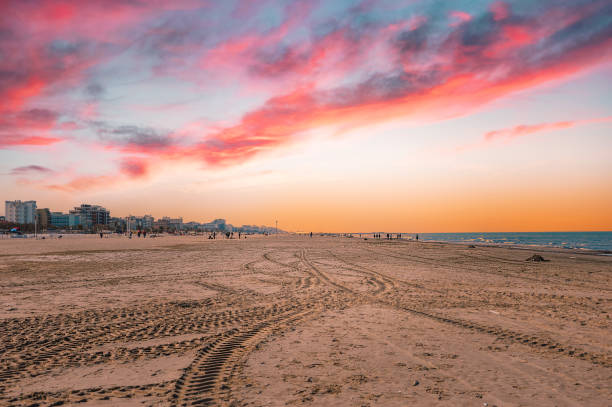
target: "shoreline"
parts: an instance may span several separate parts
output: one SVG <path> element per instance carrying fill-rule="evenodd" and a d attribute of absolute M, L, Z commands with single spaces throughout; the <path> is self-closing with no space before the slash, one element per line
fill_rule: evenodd
<path fill-rule="evenodd" d="M 483 247 L 502 248 L 522 250 L 528 251 L 529 250 L 538 250 L 555 253 L 569 253 L 587 255 L 612 255 L 612 251 L 610 250 L 583 248 L 573 248 L 545 245 L 533 245 L 510 243 L 506 244 L 502 243 L 487 243 L 451 241 L 423 240 L 418 242 L 429 243 L 441 243 L 461 245 L 472 245 L 478 247 Z"/>
<path fill-rule="evenodd" d="M 316 235 L 312 239 L 331 238 L 366 240 L 371 243 L 380 242 L 424 243 L 443 244 L 480 247 L 501 248 L 523 250 L 538 250 L 553 253 L 571 253 L 585 255 L 601 255 L 605 256 L 612 255 L 612 250 L 572 247 L 567 247 L 551 245 L 526 244 L 514 243 L 501 243 L 466 241 L 457 241 L 426 239 L 416 240 L 412 238 L 388 239 L 383 238 L 375 239 L 368 237 L 348 237 L 341 234 L 330 234 L 328 235 Z M 109 240 L 126 239 L 136 241 L 152 239 L 185 238 L 198 238 L 213 241 L 260 239 L 275 238 L 275 234 L 267 236 L 260 234 L 246 235 L 248 238 L 236 239 L 227 239 L 221 235 L 216 239 L 208 239 L 206 234 L 198 235 L 187 234 L 183 235 L 173 234 L 158 234 L 150 235 L 145 238 L 139 238 L 134 235 L 131 239 L 127 236 L 123 234 L 119 234 L 109 233 L 104 235 L 103 240 Z M 74 240 L 77 239 L 85 239 L 100 240 L 98 233 L 85 233 L 49 234 L 39 234 L 37 239 L 33 234 L 22 235 L 26 237 L 13 237 L 9 235 L 0 238 L 0 246 L 2 242 L 19 241 L 28 242 L 41 240 L 59 241 L 58 235 L 63 235 L 62 239 Z M 306 238 L 308 234 L 286 233 L 276 235 L 281 238 L 299 237 Z"/>

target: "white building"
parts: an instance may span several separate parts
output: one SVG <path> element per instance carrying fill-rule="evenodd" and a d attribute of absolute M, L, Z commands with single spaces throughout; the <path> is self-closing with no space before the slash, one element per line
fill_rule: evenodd
<path fill-rule="evenodd" d="M 150 215 L 145 214 L 142 219 L 142 225 L 145 230 L 151 230 L 153 227 L 154 221 L 154 217 Z"/>
<path fill-rule="evenodd" d="M 70 214 L 79 216 L 79 223 L 86 227 L 90 228 L 96 225 L 108 225 L 110 217 L 110 212 L 105 208 L 98 205 L 83 204 L 79 207 L 76 207 L 72 210 L 70 210 Z"/>
<path fill-rule="evenodd" d="M 133 230 L 143 230 L 148 231 L 152 230 L 154 223 L 154 218 L 150 215 L 145 214 L 145 215 L 141 217 L 135 216 L 129 216 L 130 222 L 130 228 Z"/>
<path fill-rule="evenodd" d="M 12 222 L 22 224 L 34 224 L 36 217 L 36 210 L 37 208 L 36 201 L 24 201 L 17 200 L 13 201 L 5 201 L 5 214 L 7 222 Z"/>

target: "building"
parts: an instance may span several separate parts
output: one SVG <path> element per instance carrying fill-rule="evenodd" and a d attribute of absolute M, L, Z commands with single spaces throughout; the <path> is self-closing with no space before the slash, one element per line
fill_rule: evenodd
<path fill-rule="evenodd" d="M 36 209 L 38 220 L 38 225 L 41 227 L 46 227 L 50 225 L 51 218 L 51 214 L 49 209 L 47 208 Z"/>
<path fill-rule="evenodd" d="M 50 224 L 55 227 L 60 228 L 77 228 L 81 223 L 81 215 L 72 213 L 67 214 L 60 212 L 50 212 Z"/>
<path fill-rule="evenodd" d="M 178 230 L 182 230 L 183 228 L 183 218 L 181 217 L 177 218 L 169 218 L 167 219 L 170 229 Z"/>
<path fill-rule="evenodd" d="M 5 216 L 7 221 L 20 224 L 34 224 L 36 217 L 36 201 L 24 201 L 16 200 L 14 201 L 5 201 Z"/>
<path fill-rule="evenodd" d="M 145 214 L 142 219 L 142 226 L 144 230 L 152 230 L 152 229 L 154 225 L 154 221 L 155 221 L 153 216 Z"/>
<path fill-rule="evenodd" d="M 50 217 L 50 222 L 52 226 L 59 228 L 68 228 L 69 226 L 69 215 L 61 212 L 51 212 Z"/>
<path fill-rule="evenodd" d="M 171 230 L 183 230 L 183 217 L 177 218 L 164 217 L 157 220 L 154 224 L 157 228 L 168 231 Z"/>
<path fill-rule="evenodd" d="M 108 225 L 110 218 L 110 211 L 103 207 L 98 205 L 83 204 L 79 207 L 76 207 L 72 210 L 70 210 L 70 214 L 77 215 L 80 217 L 80 223 L 85 227 L 89 228 L 93 227 L 97 225 Z"/>
<path fill-rule="evenodd" d="M 193 221 L 189 222 L 187 222 L 183 224 L 183 228 L 186 230 L 190 230 L 197 231 L 203 230 L 202 225 L 201 223 Z"/>
<path fill-rule="evenodd" d="M 126 229 L 126 219 L 124 218 L 110 217 L 108 225 L 108 229 L 113 230 L 117 232 L 123 233 Z"/>
<path fill-rule="evenodd" d="M 209 231 L 232 231 L 227 227 L 232 225 L 227 225 L 226 220 L 224 219 L 215 219 L 214 221 L 207 223 L 202 224 L 203 229 Z"/>
<path fill-rule="evenodd" d="M 77 227 L 82 224 L 81 221 L 81 215 L 77 214 L 70 213 L 69 215 L 68 213 L 69 218 L 68 223 L 69 227 L 73 228 Z"/>
<path fill-rule="evenodd" d="M 145 215 L 141 217 L 135 216 L 129 216 L 130 226 L 131 230 L 140 230 L 149 231 L 153 229 L 154 223 L 154 218 L 150 215 Z"/>

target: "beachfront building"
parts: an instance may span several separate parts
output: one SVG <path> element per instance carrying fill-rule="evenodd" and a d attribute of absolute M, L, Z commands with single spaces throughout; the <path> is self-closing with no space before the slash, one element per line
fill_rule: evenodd
<path fill-rule="evenodd" d="M 79 217 L 80 224 L 89 229 L 99 225 L 108 225 L 110 218 L 110 211 L 103 207 L 98 205 L 83 204 L 77 208 L 76 206 L 72 211 L 71 209 L 69 213 Z"/>
<path fill-rule="evenodd" d="M 170 230 L 179 230 L 183 229 L 183 219 L 182 217 L 176 218 L 163 217 L 162 219 Z"/>
<path fill-rule="evenodd" d="M 198 222 L 192 221 L 190 222 L 184 223 L 183 226 L 185 230 L 198 231 L 202 230 L 202 224 Z"/>
<path fill-rule="evenodd" d="M 143 230 L 149 230 L 153 229 L 153 223 L 155 222 L 155 218 L 153 216 L 149 215 L 145 215 L 141 218 L 140 223 L 141 225 Z"/>
<path fill-rule="evenodd" d="M 135 231 L 139 230 L 148 231 L 152 230 L 154 225 L 154 220 L 153 216 L 149 215 L 145 215 L 141 217 L 135 216 L 129 216 L 130 225 L 130 229 Z"/>
<path fill-rule="evenodd" d="M 207 223 L 204 223 L 202 226 L 204 230 L 209 231 L 230 231 L 232 230 L 228 230 L 228 226 L 231 228 L 231 225 L 228 225 L 227 224 L 225 219 L 216 219 L 211 222 Z"/>
<path fill-rule="evenodd" d="M 38 223 L 39 227 L 46 227 L 51 224 L 50 223 L 51 219 L 51 214 L 49 208 L 42 208 L 36 210 L 37 215 L 38 219 Z"/>
<path fill-rule="evenodd" d="M 50 225 L 61 229 L 65 229 L 69 228 L 74 229 L 81 225 L 81 216 L 78 214 L 70 213 L 66 214 L 61 212 L 50 212 Z"/>
<path fill-rule="evenodd" d="M 144 230 L 152 230 L 152 229 L 154 225 L 154 217 L 150 215 L 145 214 L 142 218 L 142 226 Z"/>
<path fill-rule="evenodd" d="M 5 216 L 7 221 L 20 224 L 34 224 L 36 217 L 36 201 L 26 201 L 16 200 L 14 201 L 5 201 Z"/>
<path fill-rule="evenodd" d="M 154 222 L 154 227 L 160 230 L 169 231 L 179 231 L 183 229 L 183 217 L 176 218 L 164 217 Z"/>
<path fill-rule="evenodd" d="M 69 226 L 69 215 L 61 212 L 51 212 L 50 217 L 50 223 L 53 227 L 60 228 L 68 228 Z"/>
<path fill-rule="evenodd" d="M 68 224 L 70 228 L 75 228 L 82 224 L 81 221 L 81 216 L 82 215 L 69 213 L 68 216 Z"/>
<path fill-rule="evenodd" d="M 109 230 L 122 233 L 126 230 L 126 218 L 123 218 L 111 217 L 107 226 Z"/>

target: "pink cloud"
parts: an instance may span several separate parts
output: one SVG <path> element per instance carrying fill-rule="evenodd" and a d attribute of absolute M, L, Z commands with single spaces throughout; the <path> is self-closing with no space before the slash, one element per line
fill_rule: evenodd
<path fill-rule="evenodd" d="M 129 157 L 124 159 L 120 162 L 119 169 L 116 173 L 101 175 L 83 175 L 75 177 L 69 181 L 64 183 L 44 184 L 44 188 L 59 191 L 71 193 L 76 191 L 93 190 L 123 183 L 129 180 L 142 179 L 146 178 L 149 174 L 149 166 L 144 159 Z"/>
<path fill-rule="evenodd" d="M 464 22 L 466 22 L 472 20 L 472 16 L 468 13 L 461 11 L 460 11 L 454 10 L 456 11 L 452 11 L 448 14 L 456 21 L 451 22 L 451 26 L 457 26 Z"/>
<path fill-rule="evenodd" d="M 542 123 L 530 125 L 519 125 L 509 128 L 490 131 L 484 134 L 484 140 L 488 142 L 500 139 L 510 139 L 548 131 L 564 129 L 586 124 L 599 123 L 612 122 L 612 116 L 590 119 L 567 121 L 563 121 L 547 123 Z"/>
<path fill-rule="evenodd" d="M 11 147 L 28 146 L 46 146 L 64 141 L 64 139 L 55 137 L 35 136 L 11 135 L 0 135 L 0 149 L 5 148 Z"/>
<path fill-rule="evenodd" d="M 500 21 L 506 19 L 510 14 L 510 9 L 509 4 L 503 1 L 494 1 L 491 6 L 490 9 L 493 15 L 495 21 Z"/>

